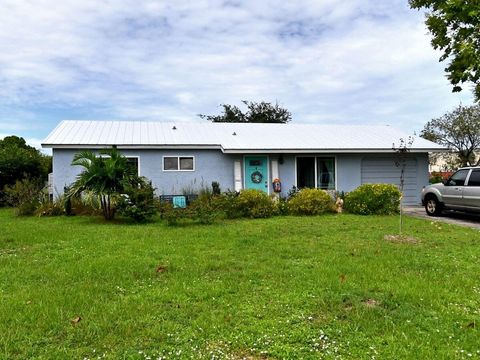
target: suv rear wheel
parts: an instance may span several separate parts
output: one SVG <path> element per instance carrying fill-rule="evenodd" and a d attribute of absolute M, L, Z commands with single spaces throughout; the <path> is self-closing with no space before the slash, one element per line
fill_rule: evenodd
<path fill-rule="evenodd" d="M 438 216 L 441 214 L 442 210 L 442 205 L 435 196 L 430 196 L 426 198 L 425 204 L 425 208 L 427 215 L 432 216 Z"/>

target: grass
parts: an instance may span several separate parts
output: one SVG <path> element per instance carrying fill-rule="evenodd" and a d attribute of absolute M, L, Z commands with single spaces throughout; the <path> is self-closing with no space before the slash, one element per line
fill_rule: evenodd
<path fill-rule="evenodd" d="M 258 359 L 340 358 L 351 359 L 440 359 L 480 357 L 480 232 L 474 230 L 406 217 L 405 231 L 417 240 L 416 244 L 385 241 L 384 234 L 396 234 L 398 217 L 331 215 L 316 217 L 284 217 L 261 220 L 227 221 L 209 226 L 194 225 L 170 227 L 158 222 L 146 225 L 106 224 L 97 217 L 16 218 L 11 210 L 0 208 L 0 358 L 155 359 L 159 358 Z"/>

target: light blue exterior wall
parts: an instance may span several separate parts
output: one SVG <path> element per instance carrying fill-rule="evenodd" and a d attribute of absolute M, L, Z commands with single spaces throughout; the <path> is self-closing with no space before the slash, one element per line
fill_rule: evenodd
<path fill-rule="evenodd" d="M 139 157 L 139 174 L 149 179 L 157 190 L 157 195 L 172 195 L 198 191 L 203 187 L 210 187 L 213 181 L 219 181 L 222 191 L 234 190 L 234 160 L 244 158 L 240 155 L 227 155 L 218 150 L 121 150 L 122 154 L 128 157 Z M 70 165 L 74 155 L 80 151 L 75 149 L 53 149 L 53 171 L 54 195 L 63 194 L 64 187 L 74 182 L 77 175 L 81 172 L 82 168 Z M 163 171 L 163 156 L 194 156 L 195 166 L 195 171 Z"/>
<path fill-rule="evenodd" d="M 222 191 L 234 190 L 234 161 L 239 160 L 243 162 L 244 156 L 240 154 L 236 155 L 225 154 L 218 150 L 162 150 L 122 150 L 123 155 L 139 157 L 139 169 L 140 175 L 147 177 L 157 189 L 157 194 L 173 195 L 196 191 L 203 187 L 210 187 L 213 181 L 219 181 Z M 361 176 L 362 160 L 367 159 L 383 158 L 391 156 L 393 165 L 394 155 L 363 154 L 354 153 L 350 154 L 318 154 L 318 156 L 334 156 L 336 160 L 336 190 L 348 192 L 361 185 Z M 70 166 L 73 156 L 80 150 L 70 149 L 53 149 L 53 172 L 54 190 L 56 195 L 62 194 L 64 186 L 71 184 L 82 169 Z M 281 155 L 269 154 L 269 164 L 273 160 L 279 160 L 279 176 L 282 183 L 282 195 L 286 196 L 289 190 L 296 185 L 296 156 L 315 156 L 315 154 L 285 154 Z M 163 171 L 163 156 L 195 156 L 195 171 Z M 417 175 L 418 197 L 416 202 L 420 203 L 420 191 L 422 187 L 428 184 L 428 154 L 424 153 L 408 154 L 417 161 Z M 271 178 L 268 192 L 272 193 Z M 270 178 L 272 176 L 271 167 L 269 167 Z"/>

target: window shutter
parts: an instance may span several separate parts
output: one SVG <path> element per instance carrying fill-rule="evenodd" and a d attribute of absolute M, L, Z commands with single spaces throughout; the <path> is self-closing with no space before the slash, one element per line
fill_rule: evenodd
<path fill-rule="evenodd" d="M 272 181 L 277 178 L 280 178 L 279 173 L 279 165 L 278 160 L 272 160 L 271 163 L 271 170 L 272 176 L 271 174 Z"/>
<path fill-rule="evenodd" d="M 235 191 L 239 191 L 242 190 L 243 186 L 242 185 L 242 170 L 241 161 L 239 160 L 235 160 L 234 163 L 234 183 Z"/>

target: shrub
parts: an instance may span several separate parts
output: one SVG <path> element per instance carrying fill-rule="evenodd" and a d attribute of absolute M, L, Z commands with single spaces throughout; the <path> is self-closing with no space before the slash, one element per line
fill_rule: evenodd
<path fill-rule="evenodd" d="M 65 211 L 66 215 L 86 215 L 91 216 L 102 215 L 101 205 L 99 196 L 94 193 L 90 191 L 83 191 L 80 196 L 65 197 Z"/>
<path fill-rule="evenodd" d="M 344 208 L 346 211 L 354 214 L 367 215 L 375 214 L 380 215 L 388 215 L 400 212 L 399 211 L 401 192 L 394 184 L 364 184 L 359 187 L 345 196 Z"/>
<path fill-rule="evenodd" d="M 172 226 L 177 225 L 180 220 L 186 218 L 188 214 L 187 215 L 187 210 L 182 208 L 174 208 L 172 204 L 169 202 L 160 202 L 159 207 L 160 205 L 160 214 L 161 218 L 165 220 L 167 224 L 167 225 Z"/>
<path fill-rule="evenodd" d="M 44 195 L 43 193 L 44 183 L 39 179 L 25 179 L 21 180 L 17 180 L 14 185 L 9 186 L 5 186 L 4 191 L 7 204 L 16 208 L 15 212 L 17 216 L 34 215 L 36 208 L 40 206 L 41 200 Z"/>
<path fill-rule="evenodd" d="M 219 196 L 214 197 L 212 200 L 212 204 L 219 214 L 223 214 L 227 219 L 234 219 L 242 217 L 243 215 L 237 203 L 239 192 L 229 191 L 224 193 Z"/>
<path fill-rule="evenodd" d="M 328 212 L 334 212 L 334 202 L 332 198 L 325 190 L 317 189 L 312 189 L 306 188 L 302 189 L 293 195 L 288 201 L 288 209 L 291 214 L 298 215 L 319 215 Z"/>
<path fill-rule="evenodd" d="M 242 190 L 236 198 L 236 202 L 235 206 L 240 214 L 245 217 L 256 218 L 264 218 L 271 217 L 275 212 L 275 203 L 265 192 L 258 190 L 250 189 Z"/>
<path fill-rule="evenodd" d="M 222 210 L 217 205 L 215 202 L 215 198 L 218 197 L 210 194 L 201 194 L 189 207 L 187 216 L 189 215 L 195 220 L 203 224 L 211 224 L 215 222 L 221 215 Z"/>
<path fill-rule="evenodd" d="M 284 216 L 289 214 L 288 206 L 288 202 L 286 199 L 282 198 L 278 198 L 278 199 L 275 203 L 276 210 L 276 214 L 279 215 Z"/>
<path fill-rule="evenodd" d="M 65 199 L 62 197 L 60 197 L 51 201 L 48 196 L 44 196 L 41 200 L 38 207 L 35 210 L 34 214 L 39 217 L 46 216 L 60 216 L 65 214 L 65 209 L 64 205 Z"/>
<path fill-rule="evenodd" d="M 154 188 L 146 179 L 140 178 L 136 184 L 127 187 L 124 195 L 123 193 L 117 205 L 117 209 L 119 213 L 131 219 L 136 222 L 144 222 L 150 219 L 157 211 L 154 199 Z"/>

